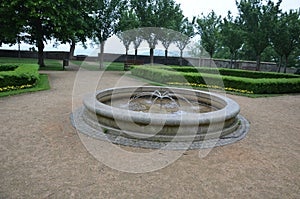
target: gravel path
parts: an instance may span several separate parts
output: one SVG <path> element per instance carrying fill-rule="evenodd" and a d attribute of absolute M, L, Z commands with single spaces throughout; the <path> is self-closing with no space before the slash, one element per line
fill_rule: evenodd
<path fill-rule="evenodd" d="M 95 87 L 104 88 L 121 85 L 140 85 L 141 81 L 125 76 L 116 84 L 122 76 L 122 72 L 114 72 L 96 73 L 86 72 L 79 82 L 75 71 L 49 72 L 49 78 L 52 86 L 52 90 L 0 98 L 0 152 L 1 156 L 0 175 L 0 198 L 300 198 L 300 131 L 300 95 L 288 95 L 276 97 L 254 99 L 230 95 L 229 97 L 237 101 L 241 107 L 241 114 L 251 122 L 251 130 L 245 139 L 232 145 L 214 148 L 204 157 L 199 157 L 199 150 L 187 151 L 177 160 L 168 166 L 153 172 L 134 174 L 117 171 L 105 165 L 92 156 L 82 142 L 80 137 L 70 123 L 69 116 L 73 108 L 81 106 L 81 97 L 89 90 L 95 89 L 93 84 L 89 87 L 91 81 L 101 77 L 101 82 Z M 127 150 L 141 153 L 146 150 L 127 148 Z M 74 84 L 76 88 L 73 93 Z"/>

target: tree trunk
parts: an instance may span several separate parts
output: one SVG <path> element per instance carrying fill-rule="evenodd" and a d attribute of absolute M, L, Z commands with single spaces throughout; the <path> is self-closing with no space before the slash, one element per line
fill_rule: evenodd
<path fill-rule="evenodd" d="M 136 47 L 135 51 L 135 55 L 134 60 L 137 60 L 138 49 Z"/>
<path fill-rule="evenodd" d="M 128 52 L 129 48 L 127 47 L 126 48 L 125 59 L 126 63 L 128 59 Z"/>
<path fill-rule="evenodd" d="M 18 38 L 18 58 L 21 58 L 20 43 L 21 44 L 20 40 Z"/>
<path fill-rule="evenodd" d="M 70 61 L 72 59 L 74 59 L 74 55 L 76 44 L 76 43 L 75 39 L 72 39 L 71 42 L 69 56 Z"/>
<path fill-rule="evenodd" d="M 281 68 L 282 64 L 283 56 L 280 56 L 279 65 L 277 72 L 280 73 L 281 72 Z"/>
<path fill-rule="evenodd" d="M 167 65 L 168 57 L 168 49 L 165 49 L 165 65 Z"/>
<path fill-rule="evenodd" d="M 261 59 L 261 55 L 257 55 L 256 60 L 256 71 L 260 71 L 260 66 L 261 62 L 260 64 Z"/>
<path fill-rule="evenodd" d="M 153 65 L 154 65 L 154 49 L 152 48 L 150 48 L 150 64 Z"/>
<path fill-rule="evenodd" d="M 286 55 L 285 58 L 286 58 L 284 70 L 284 73 L 286 73 L 286 71 L 288 63 L 288 55 Z"/>
<path fill-rule="evenodd" d="M 100 45 L 100 69 L 103 69 L 104 67 L 104 47 L 105 43 L 103 40 Z"/>
<path fill-rule="evenodd" d="M 43 53 L 44 48 L 44 44 L 42 39 L 40 39 L 37 41 L 38 53 L 38 65 L 41 67 L 45 67 L 44 58 L 44 51 Z"/>
<path fill-rule="evenodd" d="M 231 70 L 233 67 L 233 53 L 231 55 L 230 66 Z"/>
<path fill-rule="evenodd" d="M 236 69 L 237 69 L 237 52 L 235 50 L 234 55 L 234 64 L 233 68 Z"/>
<path fill-rule="evenodd" d="M 184 65 L 183 64 L 183 50 L 180 50 L 180 66 Z"/>

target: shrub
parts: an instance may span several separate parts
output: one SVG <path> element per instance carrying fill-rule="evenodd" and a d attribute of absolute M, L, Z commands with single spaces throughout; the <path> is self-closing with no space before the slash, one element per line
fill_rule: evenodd
<path fill-rule="evenodd" d="M 250 78 L 256 79 L 265 78 L 300 78 L 300 75 L 290 74 L 279 73 L 269 72 L 249 71 L 247 70 L 229 69 L 225 68 L 217 68 L 197 67 L 188 67 L 172 66 L 170 67 L 162 66 L 161 69 L 172 70 L 174 70 L 180 72 L 200 73 L 219 74 L 225 76 L 232 76 Z"/>
<path fill-rule="evenodd" d="M 6 65 L 3 64 L 1 65 L 0 66 L 0 72 L 3 71 L 11 71 L 15 70 L 18 66 L 16 65 L 12 65 L 6 64 L 8 65 L 4 64 Z"/>
<path fill-rule="evenodd" d="M 13 70 L 5 71 L 1 71 L 0 74 L 0 88 L 11 86 L 34 85 L 39 78 L 38 67 L 39 69 L 38 65 L 34 64 L 18 64 L 18 67 L 14 67 L 16 68 Z M 8 67 L 4 66 L 7 68 L 10 68 Z"/>
<path fill-rule="evenodd" d="M 248 78 L 233 76 L 226 76 L 213 74 L 201 73 L 181 72 L 166 70 L 161 68 L 155 67 L 136 66 L 131 70 L 132 74 L 153 81 L 166 84 L 177 82 L 183 83 L 183 84 L 187 82 L 191 84 L 208 84 L 212 86 L 217 85 L 221 82 L 223 82 L 226 88 L 232 88 L 242 90 L 246 90 L 253 93 L 258 94 L 269 94 L 292 93 L 300 93 L 300 78 L 264 78 L 258 79 Z"/>

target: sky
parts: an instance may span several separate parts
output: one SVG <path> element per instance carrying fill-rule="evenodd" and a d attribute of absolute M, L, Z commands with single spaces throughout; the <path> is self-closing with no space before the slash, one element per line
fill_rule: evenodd
<path fill-rule="evenodd" d="M 235 0 L 174 0 L 178 3 L 181 4 L 181 9 L 183 10 L 183 14 L 188 17 L 191 18 L 194 16 L 199 16 L 202 12 L 205 16 L 213 10 L 215 11 L 217 15 L 221 15 L 222 17 L 226 17 L 229 10 L 233 13 L 231 14 L 237 15 L 238 11 L 236 5 Z M 282 11 L 287 11 L 287 10 L 300 8 L 300 0 L 282 0 L 281 7 Z M 278 2 L 278 0 L 274 0 L 274 2 Z"/>
<path fill-rule="evenodd" d="M 183 14 L 191 19 L 195 16 L 200 16 L 202 12 L 205 16 L 213 10 L 215 11 L 217 15 L 221 15 L 222 17 L 226 17 L 229 9 L 233 15 L 237 15 L 238 11 L 236 7 L 235 0 L 174 0 L 181 5 L 181 9 L 183 10 Z M 105 52 L 110 52 L 123 53 L 124 48 L 118 39 L 112 37 L 107 43 L 105 48 Z M 282 0 L 281 7 L 282 11 L 287 11 L 291 9 L 300 9 L 300 0 Z M 85 49 L 79 44 L 78 44 L 75 51 L 75 55 L 79 54 L 83 54 L 87 55 L 92 54 L 96 54 L 99 52 L 98 49 Z M 53 42 L 48 42 L 45 48 L 45 51 L 69 51 L 69 45 L 59 45 L 58 48 L 53 48 Z M 7 45 L 3 45 L 0 49 L 18 49 L 17 45 L 10 47 Z M 27 44 L 21 43 L 21 50 L 28 50 L 31 46 Z M 139 49 L 148 49 L 147 45 L 144 41 Z M 158 46 L 158 50 L 159 48 L 163 49 L 163 48 Z M 274 0 L 275 3 L 279 0 Z M 116 51 L 116 46 L 118 47 Z"/>

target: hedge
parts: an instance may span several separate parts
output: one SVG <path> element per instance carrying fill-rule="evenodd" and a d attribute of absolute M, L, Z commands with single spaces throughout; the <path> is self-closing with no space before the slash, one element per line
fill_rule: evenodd
<path fill-rule="evenodd" d="M 200 73 L 219 74 L 223 76 L 232 76 L 250 78 L 256 79 L 267 78 L 300 78 L 300 75 L 290 74 L 281 73 L 267 72 L 252 71 L 235 69 L 219 68 L 198 67 L 190 67 L 170 66 L 162 66 L 161 69 L 176 71 L 181 72 Z"/>
<path fill-rule="evenodd" d="M 6 87 L 9 86 L 14 86 L 31 85 L 35 84 L 38 79 L 39 81 L 38 65 L 34 64 L 18 64 L 17 67 L 14 68 L 14 70 L 10 70 L 2 71 L 0 73 L 0 88 Z M 1 65 L 0 68 L 9 68 L 9 67 Z M 14 66 L 16 65 L 12 65 L 12 67 Z"/>
<path fill-rule="evenodd" d="M 219 85 L 223 83 L 226 88 L 231 88 L 250 91 L 256 94 L 271 94 L 294 93 L 300 93 L 300 78 L 279 78 L 281 79 L 269 78 L 253 79 L 249 78 L 228 76 L 223 76 L 214 74 L 198 73 L 194 73 L 188 72 L 188 73 L 172 71 L 161 69 L 154 67 L 154 68 L 142 66 L 134 66 L 131 71 L 133 75 L 137 76 L 153 81 L 165 84 L 168 84 L 172 82 L 177 82 L 199 84 Z"/>
<path fill-rule="evenodd" d="M 3 71 L 11 71 L 15 70 L 18 66 L 16 65 L 2 64 L 0 66 L 0 72 Z"/>

